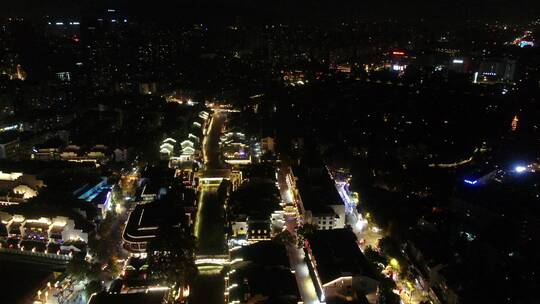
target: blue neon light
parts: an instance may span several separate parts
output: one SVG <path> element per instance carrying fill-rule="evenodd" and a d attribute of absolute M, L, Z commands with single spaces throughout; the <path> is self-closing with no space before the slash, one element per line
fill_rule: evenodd
<path fill-rule="evenodd" d="M 473 180 L 473 181 L 466 179 L 463 181 L 468 184 L 473 185 L 477 184 L 478 180 Z"/>
<path fill-rule="evenodd" d="M 528 41 L 523 40 L 521 41 L 520 41 L 519 45 L 522 49 L 523 48 L 527 46 L 534 47 L 534 42 L 532 41 Z"/>

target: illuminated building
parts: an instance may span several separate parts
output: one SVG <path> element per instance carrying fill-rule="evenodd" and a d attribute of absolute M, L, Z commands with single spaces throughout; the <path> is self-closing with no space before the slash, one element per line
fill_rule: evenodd
<path fill-rule="evenodd" d="M 160 155 L 161 159 L 168 160 L 172 155 L 174 150 L 174 146 L 176 142 L 177 141 L 167 141 L 167 139 L 165 139 L 161 144 L 159 148 L 160 150 Z"/>
<path fill-rule="evenodd" d="M 156 94 L 157 92 L 157 84 L 154 82 L 145 82 L 139 84 L 139 93 L 143 95 L 147 95 Z"/>
<path fill-rule="evenodd" d="M 220 137 L 220 143 L 226 163 L 233 165 L 239 165 L 250 164 L 252 160 L 251 157 L 251 152 L 244 133 L 238 132 L 229 132 Z"/>
<path fill-rule="evenodd" d="M 12 159 L 17 158 L 18 153 L 19 149 L 20 143 L 18 132 L 14 131 L 10 131 L 8 132 L 4 132 L 0 134 L 0 159 Z"/>
<path fill-rule="evenodd" d="M 146 252 L 147 244 L 151 241 L 158 235 L 160 226 L 164 224 L 179 225 L 184 225 L 188 226 L 192 225 L 193 213 L 195 210 L 194 205 L 195 195 L 193 191 L 187 191 L 181 193 L 178 203 L 173 205 L 161 200 L 157 200 L 149 203 L 145 202 L 138 203 L 130 213 L 126 225 L 122 234 L 123 246 L 126 250 L 135 253 L 141 253 Z"/>
<path fill-rule="evenodd" d="M 34 148 L 32 152 L 32 159 L 41 160 L 58 160 L 60 156 L 60 147 L 37 147 L 39 148 Z"/>
<path fill-rule="evenodd" d="M 231 236 L 234 238 L 245 238 L 247 234 L 248 229 L 247 216 L 237 216 L 236 218 L 230 221 L 232 234 Z"/>
<path fill-rule="evenodd" d="M 516 114 L 512 120 L 511 125 L 511 129 L 512 131 L 516 131 L 518 127 L 518 122 L 519 120 Z"/>
<path fill-rule="evenodd" d="M 0 196 L 0 205 L 12 205 L 26 202 L 26 200 L 36 196 L 39 189 L 44 186 L 43 180 L 36 179 L 36 175 L 20 173 L 20 172 L 5 173 L 0 170 L 0 190 L 7 191 L 6 195 Z"/>
<path fill-rule="evenodd" d="M 20 80 L 25 80 L 27 76 L 26 72 L 25 72 L 20 64 L 19 63 L 16 67 L 16 78 Z"/>
<path fill-rule="evenodd" d="M 56 72 L 57 78 L 61 81 L 66 82 L 70 82 L 71 80 L 71 73 L 69 72 L 58 72 L 57 74 Z"/>
<path fill-rule="evenodd" d="M 149 242 L 157 236 L 159 215 L 154 212 L 150 212 L 153 210 L 151 204 L 138 204 L 129 216 L 123 234 L 123 245 L 125 249 L 131 252 L 145 252 Z"/>
<path fill-rule="evenodd" d="M 468 73 L 470 70 L 470 61 L 468 58 L 460 57 L 455 57 L 450 60 L 448 68 L 451 71 L 458 73 Z"/>
<path fill-rule="evenodd" d="M 478 70 L 478 75 L 474 78 L 476 78 L 476 83 L 512 83 L 514 79 L 516 67 L 516 61 L 510 59 L 505 58 L 501 59 L 497 59 L 485 60 L 480 63 Z"/>
<path fill-rule="evenodd" d="M 399 50 L 394 50 L 389 54 L 387 59 L 385 61 L 385 65 L 384 63 L 385 68 L 390 70 L 391 71 L 399 73 L 397 74 L 401 74 L 404 72 L 408 65 L 410 60 L 408 55 L 405 51 Z"/>
<path fill-rule="evenodd" d="M 108 152 L 108 148 L 103 145 L 96 145 L 92 147 L 89 151 L 85 152 L 77 145 L 67 145 L 59 154 L 59 160 L 83 163 L 91 163 L 100 164 L 105 162 L 109 160 Z M 45 160 L 49 160 L 46 155 L 47 151 L 38 150 L 35 156 L 41 157 Z M 53 153 L 49 155 L 55 160 L 56 155 L 53 151 Z"/>
<path fill-rule="evenodd" d="M 261 149 L 263 153 L 274 153 L 275 151 L 275 146 L 274 139 L 271 137 L 265 137 L 261 139 Z"/>
<path fill-rule="evenodd" d="M 48 21 L 46 29 L 46 34 L 67 39 L 80 36 L 80 32 L 81 26 L 80 22 L 77 20 L 60 20 L 52 20 Z"/>
<path fill-rule="evenodd" d="M 76 189 L 73 193 L 78 199 L 83 200 L 90 203 L 101 211 L 100 216 L 102 218 L 104 218 L 111 207 L 112 191 L 112 186 L 108 184 L 107 178 L 102 178 L 96 185 L 87 184 L 80 188 Z"/>
<path fill-rule="evenodd" d="M 260 241 L 265 240 L 271 240 L 271 227 L 268 219 L 259 219 L 261 220 L 253 219 L 249 219 L 248 217 L 247 224 L 248 229 L 247 234 L 247 240 L 251 243 Z"/>
<path fill-rule="evenodd" d="M 228 215 L 228 219 L 232 232 L 232 238 L 235 241 L 246 241 L 246 243 L 253 243 L 270 239 L 277 233 L 282 231 L 285 222 L 282 207 L 277 199 L 265 199 L 261 197 L 272 196 L 278 190 L 275 186 L 275 181 L 248 181 L 238 191 L 240 199 L 235 199 L 230 201 L 231 211 Z M 260 197 L 243 197 L 243 195 L 248 193 L 252 196 L 252 193 L 259 193 Z"/>
<path fill-rule="evenodd" d="M 303 166 L 294 166 L 292 172 L 292 180 L 296 184 L 293 188 L 295 192 L 295 196 L 303 208 L 304 222 L 315 225 L 322 230 L 337 229 L 345 227 L 345 207 L 333 182 L 326 167 L 322 166 L 309 167 Z"/>
<path fill-rule="evenodd" d="M 42 217 L 28 216 L 20 214 L 11 214 L 4 212 L 0 212 L 1 226 L 5 227 L 7 233 L 6 240 L 16 240 L 16 242 L 7 242 L 13 244 L 17 244 L 13 247 L 23 246 L 33 242 L 37 245 L 41 244 L 44 247 L 60 249 L 57 245 L 61 245 L 69 241 L 77 240 L 87 243 L 89 234 L 93 231 L 94 227 L 64 216 L 46 217 Z M 27 250 L 31 250 L 31 248 L 24 247 Z"/>
<path fill-rule="evenodd" d="M 298 85 L 303 85 L 307 82 L 305 72 L 300 70 L 295 70 L 291 71 L 286 71 L 281 74 L 283 74 L 282 78 L 285 84 L 293 86 Z"/>

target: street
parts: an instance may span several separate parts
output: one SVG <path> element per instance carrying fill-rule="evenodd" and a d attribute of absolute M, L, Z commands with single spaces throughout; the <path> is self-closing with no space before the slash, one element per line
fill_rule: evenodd
<path fill-rule="evenodd" d="M 314 285 L 304 258 L 305 256 L 303 250 L 293 245 L 291 246 L 287 246 L 287 251 L 291 267 L 295 271 L 295 275 L 300 295 L 304 303 L 314 304 L 316 303 L 320 303 Z M 278 184 L 282 200 L 287 204 L 293 204 L 297 207 L 297 202 L 295 201 L 287 182 L 287 176 L 288 168 L 278 168 L 277 173 Z M 299 218 L 296 216 L 286 216 L 286 228 L 294 235 L 296 235 L 296 227 L 298 227 Z"/>

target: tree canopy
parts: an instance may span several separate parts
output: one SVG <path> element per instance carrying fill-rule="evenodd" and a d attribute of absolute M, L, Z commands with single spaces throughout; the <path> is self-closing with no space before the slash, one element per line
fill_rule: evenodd
<path fill-rule="evenodd" d="M 151 271 L 151 277 L 166 284 L 185 284 L 192 281 L 197 272 L 197 269 L 194 263 L 194 252 L 196 245 L 196 239 L 187 230 L 179 226 L 165 226 L 160 228 L 157 236 L 153 241 L 149 243 L 147 251 L 149 255 L 149 267 Z"/>

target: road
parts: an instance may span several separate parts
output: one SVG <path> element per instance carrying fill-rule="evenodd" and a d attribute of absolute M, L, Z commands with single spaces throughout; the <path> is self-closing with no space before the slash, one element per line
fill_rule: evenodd
<path fill-rule="evenodd" d="M 194 233 L 198 240 L 198 244 L 197 255 L 218 255 L 225 253 L 226 245 L 224 231 L 224 210 L 222 202 L 218 201 L 218 197 L 217 192 L 218 186 L 203 186 L 200 191 Z M 199 268 L 199 273 L 194 282 L 191 290 L 190 303 L 197 304 L 214 304 L 212 303 L 220 304 L 224 303 L 224 277 L 222 273 L 218 271 L 204 271 Z M 221 154 L 219 144 L 219 139 L 221 131 L 226 119 L 226 113 L 216 112 L 212 116 L 212 120 L 209 126 L 207 135 L 203 140 L 203 148 L 204 170 L 222 169 Z"/>
<path fill-rule="evenodd" d="M 56 288 L 52 285 L 49 289 L 45 288 L 47 297 L 47 304 L 84 304 L 88 302 L 88 300 L 86 297 L 85 282 L 76 281 L 76 282 L 70 284 L 66 287 L 62 287 L 63 284 L 60 284 L 60 287 Z"/>
<path fill-rule="evenodd" d="M 362 241 L 361 249 L 364 250 L 368 246 L 376 247 L 379 241 L 383 236 L 379 228 L 370 223 L 362 214 L 357 212 L 357 207 L 355 202 L 351 198 L 347 182 L 336 180 L 335 182 L 337 190 L 345 206 L 347 223 L 351 226 L 358 239 Z"/>
<path fill-rule="evenodd" d="M 300 295 L 304 303 L 309 304 L 316 304 L 320 303 L 311 277 L 305 259 L 304 251 L 295 247 L 297 246 L 287 246 L 287 251 L 291 267 L 295 271 L 295 275 Z M 278 183 L 281 196 L 284 203 L 297 205 L 297 204 L 287 182 L 287 172 L 290 172 L 288 168 L 279 168 L 277 173 L 278 175 Z M 290 216 L 285 219 L 287 228 L 294 236 L 296 233 L 296 228 L 300 219 L 295 216 Z"/>

